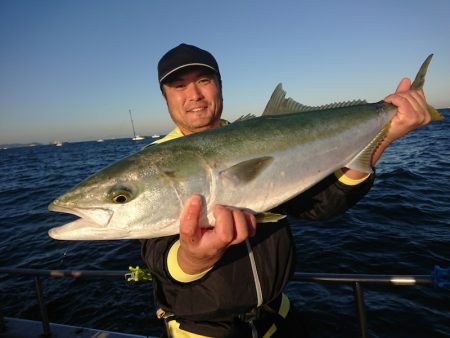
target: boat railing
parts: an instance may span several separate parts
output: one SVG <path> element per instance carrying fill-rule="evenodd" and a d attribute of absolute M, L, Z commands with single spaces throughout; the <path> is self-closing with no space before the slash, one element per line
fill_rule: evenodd
<path fill-rule="evenodd" d="M 442 287 L 450 287 L 450 268 L 444 269 L 436 266 L 431 275 L 386 275 L 364 274 L 340 274 L 318 273 L 308 273 L 296 272 L 291 280 L 299 282 L 312 282 L 341 283 L 352 284 L 353 288 L 353 294 L 356 310 L 356 314 L 359 324 L 359 334 L 361 338 L 368 338 L 368 330 L 366 313 L 364 301 L 363 284 L 376 284 L 408 286 L 423 285 Z M 43 332 L 41 337 L 51 337 L 50 324 L 41 283 L 41 277 L 68 277 L 84 279 L 97 278 L 110 278 L 114 279 L 121 278 L 133 277 L 133 272 L 125 271 L 120 271 L 72 270 L 52 270 L 0 267 L 0 274 L 6 274 L 18 276 L 28 276 L 34 279 L 35 288 L 41 319 Z M 4 315 L 0 311 L 0 333 L 5 332 Z M 137 278 L 131 278 L 131 280 L 137 280 Z"/>
<path fill-rule="evenodd" d="M 443 286 L 442 272 L 446 272 L 448 275 L 448 271 L 437 266 L 431 275 L 387 275 L 365 274 L 341 274 L 319 273 L 294 273 L 293 281 L 314 282 L 345 283 L 353 285 L 353 295 L 356 313 L 359 325 L 359 333 L 361 338 L 368 338 L 368 330 L 367 319 L 364 300 L 363 284 L 378 284 L 391 285 L 412 286 L 416 285 Z"/>

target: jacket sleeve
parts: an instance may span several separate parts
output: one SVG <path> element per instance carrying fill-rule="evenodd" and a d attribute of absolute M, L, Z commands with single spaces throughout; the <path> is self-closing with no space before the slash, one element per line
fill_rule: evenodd
<path fill-rule="evenodd" d="M 159 279 L 163 280 L 170 279 L 167 267 L 167 254 L 169 249 L 176 240 L 177 240 L 178 236 L 166 236 L 163 237 L 141 240 L 141 255 L 146 264 L 150 270 L 153 276 Z"/>
<path fill-rule="evenodd" d="M 372 173 L 361 183 L 354 185 L 349 185 L 341 182 L 334 173 L 330 175 L 306 191 L 288 201 L 273 209 L 275 213 L 287 214 L 301 218 L 316 220 L 322 220 L 327 219 L 339 214 L 343 213 L 354 205 L 366 195 L 373 185 L 375 173 Z"/>

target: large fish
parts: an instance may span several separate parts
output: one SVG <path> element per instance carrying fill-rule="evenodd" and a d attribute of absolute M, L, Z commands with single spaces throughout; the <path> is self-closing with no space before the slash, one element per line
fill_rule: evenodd
<path fill-rule="evenodd" d="M 50 230 L 49 234 L 53 239 L 68 240 L 98 240 L 148 238 L 177 234 L 179 226 L 179 216 L 186 201 L 193 194 L 201 194 L 204 198 L 206 207 L 202 221 L 204 225 L 213 224 L 212 207 L 215 203 L 245 208 L 257 214 L 267 211 L 299 194 L 343 166 L 353 168 L 366 172 L 371 172 L 370 158 L 375 147 L 384 136 L 396 111 L 396 107 L 382 101 L 375 103 L 356 101 L 317 107 L 308 107 L 286 98 L 282 87 L 278 84 L 262 116 L 244 119 L 223 127 L 191 135 L 148 147 L 94 174 L 49 204 L 49 210 L 74 214 L 81 217 L 70 223 Z M 413 84 L 413 89 L 422 89 L 431 54 L 421 67 Z M 441 115 L 430 106 L 429 111 L 434 119 L 442 119 Z"/>

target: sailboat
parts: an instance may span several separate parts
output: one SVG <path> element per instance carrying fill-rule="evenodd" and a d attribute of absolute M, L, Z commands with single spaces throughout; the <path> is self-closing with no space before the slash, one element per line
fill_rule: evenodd
<path fill-rule="evenodd" d="M 133 141 L 137 141 L 145 139 L 144 138 L 144 137 L 137 135 L 136 135 L 135 131 L 134 124 L 131 112 L 131 109 L 129 109 L 130 118 L 132 126 L 133 132 L 134 137 L 132 139 Z"/>

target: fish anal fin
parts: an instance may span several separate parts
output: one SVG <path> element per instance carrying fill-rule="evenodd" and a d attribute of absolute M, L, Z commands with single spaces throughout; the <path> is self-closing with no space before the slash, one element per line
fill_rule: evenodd
<path fill-rule="evenodd" d="M 362 172 L 369 173 L 373 172 L 372 164 L 371 163 L 372 155 L 375 150 L 379 144 L 384 138 L 390 126 L 390 123 L 387 123 L 384 127 L 367 146 L 356 155 L 346 166 L 348 168 L 357 170 Z"/>
<path fill-rule="evenodd" d="M 219 173 L 219 177 L 227 182 L 231 183 L 234 185 L 246 184 L 250 182 L 254 179 L 266 168 L 273 162 L 273 157 L 268 156 L 260 157 L 244 161 L 234 165 L 224 170 Z"/>
<path fill-rule="evenodd" d="M 261 212 L 263 213 L 259 213 L 255 214 L 256 222 L 259 223 L 265 223 L 276 222 L 286 217 L 286 215 L 269 212 Z"/>

